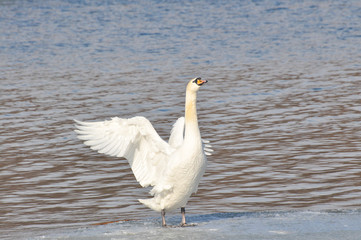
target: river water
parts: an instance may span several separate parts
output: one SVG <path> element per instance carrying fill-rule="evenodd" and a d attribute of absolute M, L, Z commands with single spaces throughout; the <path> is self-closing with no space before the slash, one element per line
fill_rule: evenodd
<path fill-rule="evenodd" d="M 174 121 L 183 114 L 185 86 L 189 79 L 199 76 L 209 81 L 198 93 L 198 113 L 202 137 L 210 141 L 214 150 L 198 191 L 189 201 L 186 211 L 197 221 L 223 220 L 220 214 L 228 214 L 280 212 L 287 215 L 295 211 L 314 211 L 318 213 L 338 211 L 356 211 L 357 221 L 353 217 L 351 223 L 361 222 L 361 123 L 361 1 L 205 1 L 49 1 L 1 0 L 0 5 L 0 227 L 3 237 L 13 238 L 38 236 L 52 230 L 61 232 L 66 229 L 77 229 L 104 222 L 123 220 L 136 220 L 160 223 L 160 215 L 142 206 L 136 199 L 147 197 L 148 189 L 142 189 L 135 180 L 126 160 L 108 157 L 92 151 L 75 137 L 73 119 L 89 121 L 110 119 L 113 115 L 126 118 L 139 115 L 147 117 L 166 141 Z M 330 213 L 328 219 L 336 217 Z"/>

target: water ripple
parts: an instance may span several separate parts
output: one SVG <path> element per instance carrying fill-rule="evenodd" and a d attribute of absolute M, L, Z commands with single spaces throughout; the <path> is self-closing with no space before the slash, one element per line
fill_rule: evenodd
<path fill-rule="evenodd" d="M 1 229 L 8 232 L 75 226 L 113 220 L 159 216 L 138 203 L 136 199 L 148 196 L 148 189 L 141 189 L 132 174 L 126 160 L 107 157 L 96 153 L 83 146 L 74 133 L 73 119 L 88 120 L 103 120 L 114 116 L 127 117 L 142 115 L 149 119 L 163 138 L 167 139 L 173 122 L 183 114 L 185 85 L 189 78 L 200 76 L 210 81 L 199 93 L 198 112 L 203 138 L 210 140 L 215 151 L 197 193 L 189 202 L 189 211 L 195 213 L 230 212 L 290 209 L 335 209 L 360 207 L 361 146 L 360 141 L 360 50 L 360 8 L 355 1 L 344 1 L 283 3 L 274 1 L 262 2 L 198 2 L 170 3 L 112 2 L 96 3 L 89 1 L 58 2 L 54 1 L 35 2 L 18 0 L 0 2 L 0 48 L 2 59 L 0 66 L 1 93 L 0 98 L 0 133 Z"/>

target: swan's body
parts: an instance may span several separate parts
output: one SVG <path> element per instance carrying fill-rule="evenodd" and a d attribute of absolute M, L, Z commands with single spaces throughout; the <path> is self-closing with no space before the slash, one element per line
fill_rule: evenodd
<path fill-rule="evenodd" d="M 198 78 L 190 81 L 187 86 L 186 96 L 185 117 L 179 118 L 173 126 L 168 143 L 161 139 L 149 121 L 143 117 L 135 117 L 128 119 L 123 119 L 115 117 L 108 121 L 98 122 L 84 122 L 76 121 L 78 130 L 76 130 L 79 139 L 85 140 L 85 144 L 89 146 L 94 150 L 111 156 L 124 157 L 128 160 L 135 177 L 142 187 L 153 186 L 150 194 L 155 197 L 148 199 L 140 199 L 139 201 L 153 210 L 162 212 L 163 225 L 165 225 L 165 212 L 173 210 L 177 208 L 181 208 L 183 217 L 181 225 L 185 225 L 185 206 L 191 194 L 197 191 L 198 186 L 200 179 L 204 173 L 206 166 L 206 157 L 212 150 L 203 146 L 198 124 L 196 109 L 196 94 L 200 86 L 206 82 Z"/>

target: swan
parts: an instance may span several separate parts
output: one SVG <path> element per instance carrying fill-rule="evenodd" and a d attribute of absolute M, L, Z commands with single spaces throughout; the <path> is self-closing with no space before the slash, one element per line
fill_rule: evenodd
<path fill-rule="evenodd" d="M 75 120 L 77 130 L 75 130 L 79 139 L 85 141 L 84 144 L 88 146 L 92 149 L 104 154 L 117 157 L 123 157 L 127 159 L 136 179 L 142 187 L 152 186 L 150 193 L 153 197 L 148 199 L 139 199 L 138 201 L 153 210 L 161 212 L 162 222 L 162 226 L 166 226 L 165 213 L 181 207 L 182 220 L 180 226 L 187 226 L 185 216 L 185 206 L 189 199 L 192 193 L 196 192 L 201 178 L 205 171 L 207 160 L 205 155 L 210 155 L 213 151 L 207 141 L 202 141 L 199 129 L 196 108 L 196 102 L 197 92 L 202 85 L 209 82 L 198 77 L 189 81 L 186 88 L 185 113 L 185 117 L 180 117 L 173 126 L 168 143 L 163 140 L 155 130 L 149 120 L 144 117 L 138 116 L 132 118 L 126 119 L 115 117 L 110 120 L 98 122 L 84 122 Z"/>

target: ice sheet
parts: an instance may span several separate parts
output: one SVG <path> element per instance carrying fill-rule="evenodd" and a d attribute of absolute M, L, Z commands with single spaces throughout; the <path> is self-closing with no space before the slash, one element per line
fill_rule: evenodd
<path fill-rule="evenodd" d="M 218 213 L 205 215 L 194 215 L 188 216 L 188 222 L 196 224 L 196 226 L 186 227 L 181 227 L 178 225 L 180 220 L 179 216 L 172 216 L 167 218 L 168 224 L 172 227 L 160 227 L 160 219 L 156 218 L 152 218 L 136 221 L 119 222 L 103 225 L 85 227 L 87 228 L 61 230 L 36 237 L 34 239 L 85 239 L 89 240 L 120 239 L 213 239 L 280 239 L 284 240 L 289 239 L 295 240 L 302 239 L 311 239 L 315 240 L 322 239 L 332 239 L 353 240 L 360 239 L 361 235 L 361 210 L 350 211 L 329 211 L 319 212 L 315 211 L 271 212 Z"/>

